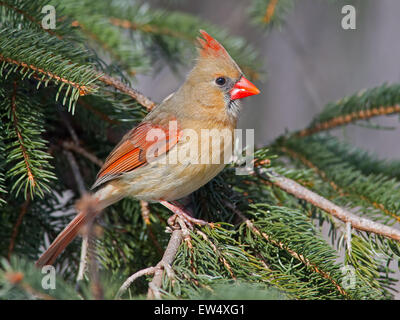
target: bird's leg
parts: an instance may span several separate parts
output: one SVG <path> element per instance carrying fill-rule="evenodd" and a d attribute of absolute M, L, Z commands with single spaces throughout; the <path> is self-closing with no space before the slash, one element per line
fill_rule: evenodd
<path fill-rule="evenodd" d="M 169 225 L 173 225 L 177 216 L 181 217 L 185 222 L 187 224 L 192 227 L 194 225 L 192 224 L 205 225 L 211 225 L 212 227 L 212 224 L 200 219 L 197 219 L 193 217 L 182 208 L 182 207 L 175 203 L 174 205 L 173 203 L 166 201 L 160 201 L 160 204 L 164 205 L 166 207 L 174 213 L 175 214 L 168 219 L 168 223 Z"/>

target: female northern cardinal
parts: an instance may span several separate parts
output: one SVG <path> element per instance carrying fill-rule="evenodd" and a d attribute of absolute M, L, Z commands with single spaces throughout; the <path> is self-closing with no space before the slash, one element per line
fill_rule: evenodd
<path fill-rule="evenodd" d="M 186 215 L 181 208 L 169 202 L 184 197 L 204 185 L 220 172 L 226 164 L 222 161 L 195 161 L 183 163 L 166 158 L 168 154 L 184 154 L 194 149 L 198 150 L 198 140 L 184 138 L 186 130 L 191 130 L 200 136 L 203 129 L 223 131 L 223 143 L 210 143 L 206 141 L 201 142 L 210 153 L 221 155 L 230 147 L 225 141 L 231 141 L 234 129 L 236 126 L 239 109 L 238 99 L 261 92 L 244 77 L 242 72 L 221 44 L 204 31 L 199 30 L 204 39 L 197 38 L 200 44 L 198 61 L 182 86 L 148 114 L 138 126 L 127 133 L 107 158 L 97 177 L 94 188 L 101 187 L 93 196 L 97 201 L 99 211 L 127 196 L 142 200 L 159 202 L 178 215 Z M 36 262 L 37 266 L 52 264 L 56 258 L 75 237 L 79 231 L 91 218 L 82 210 L 58 236 L 51 245 Z M 200 160 L 205 149 L 201 147 L 196 160 Z M 195 223 L 201 223 L 201 220 L 188 218 Z M 172 122 L 177 130 L 169 130 Z M 152 138 L 148 136 L 157 136 L 159 140 Z"/>

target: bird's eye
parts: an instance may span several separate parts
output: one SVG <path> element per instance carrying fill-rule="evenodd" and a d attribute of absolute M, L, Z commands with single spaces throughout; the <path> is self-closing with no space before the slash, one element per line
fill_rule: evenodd
<path fill-rule="evenodd" d="M 221 86 L 225 84 L 226 83 L 226 79 L 223 77 L 218 77 L 215 81 L 217 85 Z"/>

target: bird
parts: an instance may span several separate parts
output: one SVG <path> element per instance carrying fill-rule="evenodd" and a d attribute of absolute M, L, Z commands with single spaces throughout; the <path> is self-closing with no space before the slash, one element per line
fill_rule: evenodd
<path fill-rule="evenodd" d="M 190 194 L 204 185 L 222 171 L 226 164 L 222 159 L 223 155 L 230 152 L 232 147 L 227 141 L 232 141 L 241 107 L 239 100 L 245 97 L 259 94 L 260 90 L 246 78 L 240 68 L 221 44 L 204 30 L 199 30 L 201 37 L 197 38 L 197 49 L 198 53 L 195 65 L 177 91 L 170 95 L 148 113 L 136 127 L 127 132 L 106 159 L 98 174 L 92 189 L 96 189 L 91 198 L 96 199 L 97 210 L 94 216 L 100 211 L 125 197 L 132 197 L 138 200 L 160 203 L 172 211 L 175 216 L 182 216 L 187 222 L 202 224 L 207 223 L 202 220 L 191 217 L 176 201 Z M 93 217 L 78 209 L 78 213 L 35 263 L 37 267 L 53 264 L 57 257 Z M 220 131 L 222 139 L 197 142 L 200 139 L 190 139 L 195 135 L 201 137 L 203 132 L 215 130 Z M 212 159 L 204 157 L 208 151 Z"/>

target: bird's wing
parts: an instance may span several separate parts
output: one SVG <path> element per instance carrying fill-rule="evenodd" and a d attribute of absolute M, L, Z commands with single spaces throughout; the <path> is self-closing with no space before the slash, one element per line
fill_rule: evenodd
<path fill-rule="evenodd" d="M 123 137 L 121 141 L 114 149 L 107 158 L 104 164 L 100 170 L 94 183 L 92 189 L 110 180 L 117 178 L 122 174 L 128 172 L 145 165 L 149 162 L 148 155 L 156 157 L 161 155 L 167 152 L 178 142 L 179 136 L 178 130 L 171 130 L 167 127 L 153 124 L 149 122 L 144 122 L 139 125 L 130 131 Z"/>

